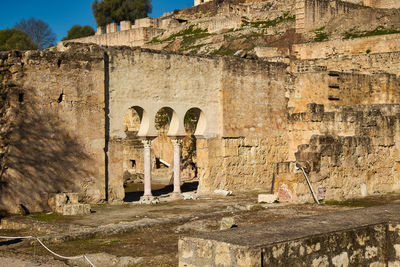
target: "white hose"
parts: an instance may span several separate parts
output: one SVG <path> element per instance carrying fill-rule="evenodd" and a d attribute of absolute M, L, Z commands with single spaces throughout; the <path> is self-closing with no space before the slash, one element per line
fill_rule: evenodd
<path fill-rule="evenodd" d="M 93 267 L 95 267 L 95 265 L 84 255 L 72 257 L 68 257 L 60 255 L 54 252 L 47 247 L 38 237 L 30 236 L 12 237 L 4 236 L 0 236 L 0 239 L 34 239 L 38 241 L 47 251 L 56 256 L 63 259 L 71 260 L 75 260 L 83 258 L 84 259 Z"/>

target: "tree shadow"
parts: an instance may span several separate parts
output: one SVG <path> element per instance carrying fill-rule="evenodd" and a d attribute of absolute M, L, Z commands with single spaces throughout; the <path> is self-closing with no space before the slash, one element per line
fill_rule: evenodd
<path fill-rule="evenodd" d="M 144 192 L 143 190 L 138 190 L 140 191 L 130 192 L 126 192 L 125 195 L 124 202 L 132 202 L 139 201 L 141 196 L 143 196 Z M 181 189 L 182 193 L 187 192 L 191 192 L 197 190 L 199 182 L 187 182 L 189 183 L 184 183 L 181 187 Z M 173 192 L 173 185 L 169 185 L 157 190 L 152 190 L 153 197 L 154 196 L 159 196 L 168 194 Z"/>
<path fill-rule="evenodd" d="M 3 159 L 5 167 L 5 171 L 1 177 L 1 198 L 0 202 L 1 208 L 14 212 L 16 205 L 22 204 L 30 211 L 39 211 L 48 209 L 47 201 L 49 193 L 68 192 L 81 192 L 88 184 L 93 173 L 91 169 L 92 160 L 74 132 L 71 131 L 73 127 L 69 126 L 63 121 L 61 108 L 58 113 L 56 104 L 37 104 L 28 101 L 14 104 L 14 114 L 10 115 L 6 141 L 8 146 L 8 150 Z"/>

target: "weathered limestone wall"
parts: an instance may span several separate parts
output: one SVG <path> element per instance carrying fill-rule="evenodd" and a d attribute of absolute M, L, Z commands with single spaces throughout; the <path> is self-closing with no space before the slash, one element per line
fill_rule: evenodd
<path fill-rule="evenodd" d="M 331 1 L 329 0 L 296 0 L 296 32 L 302 33 L 308 31 L 317 29 L 326 25 L 327 22 L 332 18 L 341 14 L 345 14 L 352 10 L 368 8 L 362 5 L 358 5 L 353 3 L 336 0 Z"/>
<path fill-rule="evenodd" d="M 358 55 L 373 54 L 391 53 L 393 52 L 400 51 L 400 34 L 389 34 L 391 35 L 386 35 L 367 37 L 348 40 L 338 40 L 323 42 L 300 44 L 296 44 L 292 46 L 292 54 L 299 60 L 321 59 L 322 58 L 327 59 L 338 56 Z"/>
<path fill-rule="evenodd" d="M 223 72 L 221 97 L 223 113 L 223 126 L 222 139 L 217 142 L 210 142 L 208 148 L 212 158 L 209 158 L 210 170 L 210 175 L 201 180 L 200 192 L 211 192 L 217 188 L 233 190 L 243 190 L 270 187 L 275 163 L 285 159 L 287 155 L 285 136 L 286 122 L 286 110 L 287 100 L 285 96 L 287 74 L 286 69 L 287 65 L 270 63 L 259 61 L 250 61 L 236 60 L 226 61 Z"/>
<path fill-rule="evenodd" d="M 288 107 L 291 112 L 306 112 L 308 103 L 316 103 L 325 105 L 328 110 L 330 106 L 341 105 L 374 104 L 380 104 L 399 103 L 400 99 L 400 80 L 396 75 L 387 73 L 369 74 L 347 73 L 331 71 L 315 72 L 311 71 L 307 72 L 298 73 L 295 82 L 294 89 L 290 94 L 288 103 Z"/>
<path fill-rule="evenodd" d="M 136 28 L 132 27 L 132 29 L 128 30 L 120 31 L 80 38 L 69 41 L 61 41 L 58 45 L 62 50 L 62 46 L 66 44 L 71 42 L 78 43 L 85 43 L 89 44 L 91 43 L 106 46 L 141 46 L 143 45 L 157 35 L 158 35 L 165 31 L 163 30 L 151 27 L 146 27 Z"/>
<path fill-rule="evenodd" d="M 194 5 L 196 6 L 201 4 L 204 3 L 209 2 L 214 0 L 194 0 Z"/>
<path fill-rule="evenodd" d="M 398 104 L 388 105 L 381 105 L 339 106 L 329 112 L 324 112 L 323 106 L 310 104 L 308 113 L 299 113 L 290 115 L 289 138 L 291 144 L 290 155 L 297 149 L 294 160 L 306 167 L 310 179 L 319 199 L 334 200 L 340 200 L 388 192 L 395 192 L 400 190 L 399 155 L 399 116 L 400 108 Z M 302 172 L 296 171 L 294 162 L 284 162 L 277 165 L 277 193 L 281 196 L 281 200 L 305 202 L 313 200 Z"/>
<path fill-rule="evenodd" d="M 103 52 L 93 48 L 65 53 L 32 51 L 24 53 L 11 52 L 0 54 L 0 71 L 3 80 L 1 86 L 3 111 L 1 115 L 1 159 L 0 176 L 2 184 L 0 204 L 2 208 L 14 213 L 20 203 L 32 212 L 46 209 L 48 193 L 67 192 L 78 192 L 82 201 L 96 202 L 105 199 L 105 188 L 104 129 L 104 69 Z"/>
<path fill-rule="evenodd" d="M 206 138 L 214 138 L 221 133 L 220 87 L 221 73 L 221 61 L 203 57 L 191 57 L 175 54 L 166 54 L 137 49 L 126 49 L 122 50 L 117 48 L 110 50 L 110 109 L 110 123 L 111 145 L 115 147 L 122 146 L 121 142 L 125 136 L 123 129 L 123 115 L 130 107 L 139 106 L 145 110 L 149 123 L 149 127 L 154 130 L 147 134 L 157 136 L 154 126 L 155 115 L 162 107 L 171 107 L 179 118 L 179 130 L 183 125 L 183 120 L 186 113 L 189 109 L 196 107 L 203 111 L 206 123 L 206 130 L 204 134 Z M 113 198 L 122 200 L 124 192 L 121 183 L 122 172 L 121 155 L 114 154 L 110 167 L 110 183 L 111 191 L 115 192 Z"/>
<path fill-rule="evenodd" d="M 179 253 L 179 266 L 244 266 L 248 267 L 271 266 L 397 266 L 400 262 L 399 232 L 400 228 L 396 212 L 400 211 L 398 205 L 390 205 L 369 209 L 360 209 L 301 218 L 297 220 L 274 222 L 247 227 L 240 227 L 224 231 L 200 234 L 195 236 L 184 237 L 180 239 L 178 245 Z"/>

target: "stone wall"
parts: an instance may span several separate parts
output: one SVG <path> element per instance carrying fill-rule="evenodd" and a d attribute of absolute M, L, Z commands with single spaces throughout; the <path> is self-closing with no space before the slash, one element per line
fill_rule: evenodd
<path fill-rule="evenodd" d="M 106 46 L 139 46 L 143 45 L 154 37 L 164 32 L 164 30 L 159 29 L 151 27 L 143 27 L 141 28 L 133 28 L 129 30 L 115 32 L 103 34 L 80 38 L 69 41 L 63 41 L 58 43 L 58 47 L 61 49 L 65 44 L 73 42 L 76 43 L 96 44 Z"/>
<path fill-rule="evenodd" d="M 398 206 L 385 206 L 382 211 L 382 207 L 370 209 L 361 209 L 302 218 L 296 220 L 275 222 L 254 226 L 233 229 L 210 233 L 200 234 L 196 236 L 184 237 L 179 240 L 179 266 L 244 266 L 248 267 L 271 266 L 397 266 L 400 262 L 399 235 L 399 226 L 396 214 Z"/>
<path fill-rule="evenodd" d="M 347 13 L 352 10 L 363 9 L 368 7 L 338 0 L 331 1 L 329 0 L 296 0 L 296 32 L 303 33 L 308 31 L 317 29 L 326 25 L 327 22 L 332 18 L 338 15 Z"/>
<path fill-rule="evenodd" d="M 348 40 L 339 40 L 315 43 L 297 44 L 293 45 L 292 52 L 297 59 L 302 60 L 320 59 L 322 58 L 327 59 L 341 55 L 339 56 L 374 54 L 392 53 L 393 52 L 400 51 L 400 34 L 389 34 L 391 35 L 386 35 L 367 37 Z"/>
<path fill-rule="evenodd" d="M 295 161 L 306 168 L 307 175 L 310 179 L 319 200 L 340 200 L 370 195 L 379 194 L 383 192 L 394 192 L 400 190 L 399 159 L 399 138 L 398 133 L 400 108 L 398 104 L 391 105 L 339 106 L 329 112 L 324 112 L 323 105 L 309 105 L 308 113 L 299 113 L 290 115 L 289 138 L 290 156 L 295 151 Z M 284 162 L 277 165 L 277 192 L 280 196 L 281 200 L 305 202 L 313 199 L 302 172 L 295 169 L 295 162 Z"/>
<path fill-rule="evenodd" d="M 64 53 L 46 51 L 12 52 L 2 53 L 0 57 L 0 69 L 2 80 L 0 89 L 3 97 L 1 101 L 2 111 L 1 116 L 1 165 L 0 169 L 1 187 L 1 208 L 14 213 L 20 203 L 32 212 L 46 209 L 48 193 L 79 192 L 81 200 L 95 202 L 105 199 L 105 162 L 103 149 L 105 145 L 104 106 L 104 68 L 103 51 L 87 48 L 80 51 L 72 51 Z"/>
<path fill-rule="evenodd" d="M 298 73 L 295 82 L 294 89 L 290 94 L 288 105 L 289 111 L 297 113 L 307 111 L 307 103 L 316 103 L 325 105 L 327 111 L 331 106 L 340 105 L 377 104 L 382 104 L 399 103 L 400 99 L 400 94 L 398 88 L 400 88 L 400 80 L 395 74 L 380 73 L 369 75 L 370 74 L 347 73 L 333 71 L 327 72 L 317 72 L 311 71 L 307 72 Z"/>

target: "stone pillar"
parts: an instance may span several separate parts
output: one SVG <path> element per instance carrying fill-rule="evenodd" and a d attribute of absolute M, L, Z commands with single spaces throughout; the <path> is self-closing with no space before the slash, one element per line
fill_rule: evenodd
<path fill-rule="evenodd" d="M 130 30 L 132 25 L 131 26 L 131 21 L 121 21 L 120 24 L 120 31 Z"/>
<path fill-rule="evenodd" d="M 151 187 L 151 140 L 147 139 L 146 140 L 142 140 L 142 142 L 144 146 L 144 196 L 152 196 Z"/>
<path fill-rule="evenodd" d="M 106 28 L 106 32 L 109 33 L 113 33 L 118 31 L 118 24 L 116 23 L 111 23 L 107 25 Z"/>
<path fill-rule="evenodd" d="M 172 139 L 172 141 L 174 145 L 174 164 L 173 168 L 174 172 L 174 189 L 173 193 L 176 194 L 180 194 L 181 192 L 181 187 L 180 189 L 181 183 L 180 175 L 181 169 L 181 153 L 182 139 L 178 138 L 174 139 Z"/>
<path fill-rule="evenodd" d="M 97 30 L 96 35 L 100 35 L 104 33 L 104 27 L 100 26 L 97 28 Z"/>
<path fill-rule="evenodd" d="M 155 204 L 159 202 L 158 200 L 159 199 L 152 196 L 151 187 L 151 139 L 143 139 L 142 142 L 144 146 L 144 195 L 141 197 L 140 202 L 142 204 Z"/>

